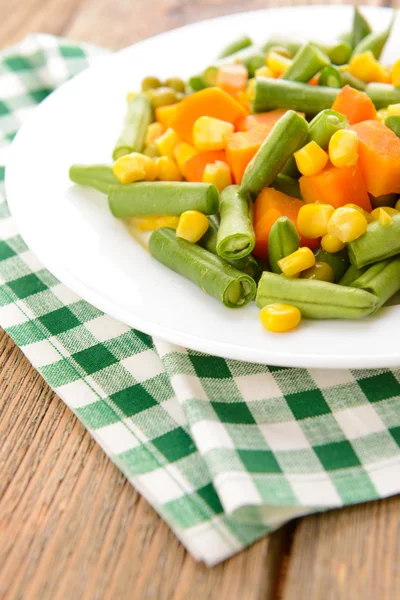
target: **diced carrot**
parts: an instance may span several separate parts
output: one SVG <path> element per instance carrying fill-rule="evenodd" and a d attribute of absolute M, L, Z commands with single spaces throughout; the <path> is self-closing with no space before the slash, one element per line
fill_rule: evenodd
<path fill-rule="evenodd" d="M 297 227 L 297 217 L 300 209 L 304 203 L 300 200 L 284 194 L 272 188 L 264 188 L 258 196 L 254 204 L 254 227 L 256 238 L 256 244 L 253 253 L 260 258 L 268 260 L 268 241 L 270 230 L 277 219 L 282 216 L 287 216 Z M 319 244 L 319 239 L 310 240 L 301 236 L 301 245 L 316 248 Z"/>
<path fill-rule="evenodd" d="M 319 77 L 320 76 L 316 75 L 312 77 L 308 82 L 309 85 L 318 85 L 318 81 Z"/>
<path fill-rule="evenodd" d="M 226 159 L 231 169 L 236 184 L 240 184 L 247 165 L 256 153 L 272 128 L 272 125 L 270 128 L 264 127 L 260 127 L 243 132 L 238 132 L 225 136 L 226 143 L 225 147 L 226 153 Z"/>
<path fill-rule="evenodd" d="M 370 201 L 365 183 L 363 179 L 361 170 L 358 164 L 350 167 L 344 167 L 338 168 L 329 163 L 322 171 L 315 175 L 309 176 L 303 176 L 299 179 L 301 195 L 306 203 L 318 202 L 332 205 L 335 209 L 350 203 L 356 204 L 370 213 L 371 207 Z"/>
<path fill-rule="evenodd" d="M 357 133 L 359 140 L 359 157 L 358 161 L 368 192 L 375 196 L 379 196 L 391 193 L 400 193 L 400 138 L 391 130 L 381 122 L 372 120 L 356 124 L 349 128 Z"/>
<path fill-rule="evenodd" d="M 155 109 L 156 120 L 167 128 L 169 128 L 172 120 L 175 114 L 178 104 L 171 104 L 173 105 L 162 106 Z"/>
<path fill-rule="evenodd" d="M 216 161 L 226 161 L 225 150 L 219 150 L 217 151 L 207 151 L 201 152 L 187 159 L 183 165 L 182 172 L 186 180 L 193 182 L 203 182 L 203 173 L 207 164 L 213 163 Z"/>
<path fill-rule="evenodd" d="M 248 77 L 248 70 L 241 64 L 233 64 L 229 65 L 224 65 L 219 68 L 217 74 L 216 85 L 231 95 L 235 95 L 239 92 L 245 90 Z"/>
<path fill-rule="evenodd" d="M 202 116 L 209 116 L 229 122 L 233 124 L 242 116 L 246 116 L 247 112 L 241 104 L 224 91 L 217 87 L 211 87 L 189 95 L 176 105 L 176 110 L 170 125 L 183 140 L 192 143 L 192 133 L 193 125 L 198 118 Z"/>
<path fill-rule="evenodd" d="M 372 100 L 363 92 L 346 85 L 339 92 L 332 106 L 332 109 L 346 116 L 350 124 L 355 124 L 366 120 L 377 119 L 377 113 Z"/>
<path fill-rule="evenodd" d="M 255 128 L 259 128 L 261 126 L 265 126 L 269 129 L 288 111 L 285 109 L 276 109 L 271 111 L 263 113 L 255 114 L 248 115 L 239 119 L 236 123 L 236 127 L 237 131 L 248 131 Z"/>

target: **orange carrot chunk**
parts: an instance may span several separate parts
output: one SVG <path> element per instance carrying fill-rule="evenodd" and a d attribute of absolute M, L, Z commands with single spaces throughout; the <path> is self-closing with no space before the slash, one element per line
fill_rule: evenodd
<path fill-rule="evenodd" d="M 255 114 L 248 115 L 244 117 L 239 119 L 236 123 L 236 129 L 239 131 L 246 131 L 263 126 L 267 127 L 268 129 L 272 129 L 273 125 L 288 111 L 285 109 L 276 109 L 271 111 L 263 113 Z"/>
<path fill-rule="evenodd" d="M 303 176 L 299 179 L 301 195 L 306 203 L 318 202 L 331 205 L 336 209 L 349 203 L 356 204 L 369 212 L 371 211 L 371 205 L 367 190 L 360 167 L 356 165 L 349 167 L 335 167 L 330 162 L 322 171 L 315 175 L 309 176 Z"/>
<path fill-rule="evenodd" d="M 235 183 L 240 184 L 247 165 L 256 153 L 268 134 L 270 129 L 266 127 L 259 127 L 248 131 L 234 133 L 226 136 L 226 159 L 230 167 L 233 174 Z"/>
<path fill-rule="evenodd" d="M 260 258 L 268 260 L 268 240 L 270 231 L 272 226 L 279 217 L 284 216 L 288 217 L 297 228 L 297 216 L 300 209 L 304 203 L 300 200 L 282 193 L 272 188 L 264 188 L 258 196 L 254 204 L 254 227 L 256 238 L 256 244 L 253 253 Z M 319 239 L 311 240 L 301 237 L 301 246 L 307 246 L 311 248 L 316 248 L 319 244 Z"/>
<path fill-rule="evenodd" d="M 232 64 L 228 65 L 223 65 L 218 69 L 216 81 L 216 85 L 231 95 L 235 95 L 239 92 L 245 90 L 248 77 L 248 70 L 241 64 Z"/>
<path fill-rule="evenodd" d="M 201 152 L 187 159 L 184 163 L 182 169 L 182 173 L 186 180 L 192 182 L 203 182 L 203 174 L 207 165 L 215 162 L 216 161 L 226 161 L 225 151 L 221 150 L 216 151 L 207 151 Z"/>
<path fill-rule="evenodd" d="M 374 196 L 378 196 L 393 193 L 400 193 L 400 140 L 394 132 L 382 123 L 378 121 L 364 121 L 349 128 L 356 132 L 359 139 L 359 157 L 358 161 L 365 181 L 368 192 Z"/>
<path fill-rule="evenodd" d="M 372 101 L 364 92 L 356 90 L 348 85 L 345 85 L 339 92 L 332 106 L 332 109 L 346 116 L 350 124 L 355 124 L 365 120 L 377 119 L 377 115 L 376 110 Z"/>
<path fill-rule="evenodd" d="M 176 105 L 176 110 L 169 127 L 174 129 L 181 139 L 192 144 L 192 133 L 193 125 L 198 118 L 202 116 L 207 116 L 216 118 L 234 124 L 241 117 L 246 116 L 247 112 L 241 104 L 226 92 L 217 87 L 210 87 L 190 95 L 185 98 Z"/>

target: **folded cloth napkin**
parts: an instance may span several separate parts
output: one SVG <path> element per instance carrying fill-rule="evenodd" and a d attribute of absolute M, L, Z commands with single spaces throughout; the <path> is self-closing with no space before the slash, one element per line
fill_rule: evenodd
<path fill-rule="evenodd" d="M 280 368 L 227 360 L 178 347 L 153 338 L 112 319 L 77 296 L 46 270 L 26 247 L 10 215 L 4 195 L 0 205 L 0 323 L 50 385 L 80 419 L 115 464 L 161 515 L 195 558 L 213 566 L 295 516 L 392 495 L 400 491 L 400 370 L 333 370 Z M 4 153 L 26 115 L 56 87 L 104 52 L 99 49 L 44 35 L 34 35 L 0 55 L 0 141 Z"/>

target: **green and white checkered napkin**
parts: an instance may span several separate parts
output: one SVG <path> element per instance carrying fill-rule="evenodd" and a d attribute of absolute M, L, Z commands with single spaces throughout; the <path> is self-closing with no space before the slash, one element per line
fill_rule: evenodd
<path fill-rule="evenodd" d="M 213 357 L 155 340 L 109 317 L 75 295 L 41 265 L 22 240 L 9 213 L 4 196 L 0 205 L 0 323 L 44 378 L 84 424 L 112 460 L 164 518 L 194 557 L 212 565 L 235 553 L 294 516 L 388 496 L 400 491 L 400 370 L 346 371 L 276 368 Z M 0 55 L 0 142 L 4 150 L 31 109 L 56 87 L 101 54 L 101 50 L 44 35 L 34 35 Z"/>

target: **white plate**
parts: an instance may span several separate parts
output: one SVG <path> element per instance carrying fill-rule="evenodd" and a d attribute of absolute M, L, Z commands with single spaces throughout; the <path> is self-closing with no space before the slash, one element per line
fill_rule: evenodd
<path fill-rule="evenodd" d="M 188 26 L 141 42 L 114 55 L 104 58 L 55 92 L 38 107 L 19 132 L 13 144 L 6 174 L 7 195 L 11 211 L 26 242 L 48 269 L 79 295 L 110 315 L 149 334 L 192 349 L 231 358 L 283 366 L 345 368 L 387 367 L 400 365 L 400 346 L 397 337 L 400 326 L 400 307 L 394 306 L 383 309 L 378 316 L 360 321 L 304 321 L 296 331 L 283 335 L 267 333 L 259 324 L 258 311 L 254 304 L 238 310 L 230 310 L 204 294 L 191 283 L 156 262 L 132 237 L 123 224 L 112 217 L 108 210 L 106 198 L 99 193 L 71 185 L 68 179 L 68 169 L 71 163 L 109 162 L 111 150 L 121 128 L 127 91 L 137 89 L 142 78 L 149 74 L 187 77 L 211 63 L 221 47 L 241 33 L 247 33 L 260 43 L 272 33 L 296 33 L 315 38 L 328 39 L 336 36 L 351 26 L 352 7 L 331 7 L 309 6 L 251 12 L 224 17 Z M 377 30 L 386 26 L 392 13 L 388 9 L 366 8 L 365 13 Z M 400 35 L 400 21 L 386 52 L 386 59 L 396 59 L 395 41 Z"/>

